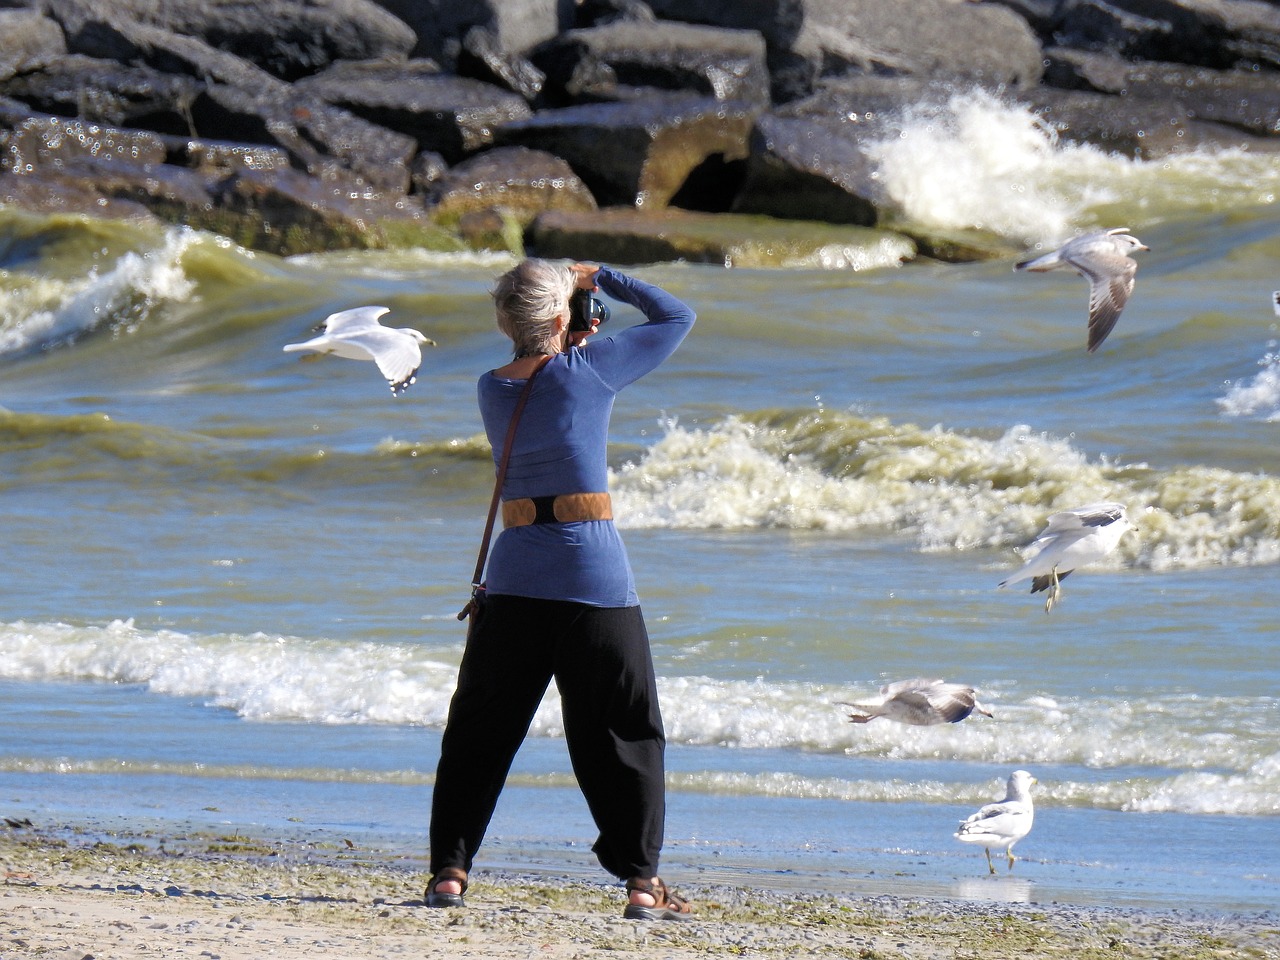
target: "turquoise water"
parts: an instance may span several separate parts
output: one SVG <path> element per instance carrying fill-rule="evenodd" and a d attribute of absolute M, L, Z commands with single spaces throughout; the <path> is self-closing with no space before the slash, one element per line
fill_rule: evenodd
<path fill-rule="evenodd" d="M 839 891 L 1255 910 L 1275 907 L 1280 889 L 1280 717 L 1276 566 L 1280 559 L 1280 380 L 1271 292 L 1280 287 L 1280 162 L 1233 153 L 1143 165 L 1054 143 L 1016 111 L 983 102 L 922 119 L 906 155 L 886 147 L 886 187 L 905 216 L 947 228 L 977 223 L 1031 249 L 1093 226 L 1127 225 L 1145 242 L 1134 299 L 1097 355 L 1084 354 L 1086 283 L 1073 275 L 1015 276 L 1008 261 L 961 265 L 877 262 L 854 271 L 799 264 L 773 271 L 665 264 L 636 270 L 694 304 L 700 323 L 673 361 L 619 398 L 611 438 L 612 491 L 650 625 L 670 746 L 668 876 L 814 886 Z M 422 857 L 435 755 L 463 637 L 454 615 L 465 597 L 493 476 L 474 403 L 475 378 L 505 356 L 485 292 L 509 258 L 340 253 L 285 261 L 245 252 L 207 235 L 23 216 L 0 208 L 0 518 L 7 535 L 0 601 L 0 810 L 48 825 L 88 822 L 356 838 L 412 859 Z M 486 865 L 600 876 L 589 850 L 594 833 L 572 780 L 553 696 L 539 713 L 483 852 Z M 1124 501 L 1137 528 L 1109 560 L 1072 575 L 1052 616 L 1026 592 L 994 588 L 1053 510 L 1105 499 Z M 330 312 L 372 302 L 435 339 L 416 384 L 396 401 L 371 366 L 329 358 L 305 363 L 281 350 Z M 996 715 L 941 729 L 849 724 L 836 704 L 918 673 L 974 683 Z M 1019 766 L 1036 774 L 1037 822 L 1013 874 L 988 877 L 982 853 L 951 839 L 957 821 L 994 796 Z"/>

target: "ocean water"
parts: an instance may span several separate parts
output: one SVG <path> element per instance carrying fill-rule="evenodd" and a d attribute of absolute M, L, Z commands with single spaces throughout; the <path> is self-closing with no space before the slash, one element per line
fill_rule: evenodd
<path fill-rule="evenodd" d="M 1091 227 L 1127 226 L 1145 242 L 1134 297 L 1098 354 L 1084 353 L 1087 285 L 1073 274 L 1014 275 L 1011 262 L 900 264 L 892 241 L 766 270 L 668 264 L 635 269 L 695 306 L 700 321 L 677 356 L 619 397 L 611 437 L 612 490 L 650 627 L 669 742 L 668 877 L 678 884 L 722 880 L 867 893 L 1258 911 L 1280 906 L 1280 588 L 1280 365 L 1272 291 L 1280 288 L 1280 154 L 1198 153 L 1144 164 L 1061 143 L 1024 111 L 970 97 L 911 116 L 881 150 L 883 198 L 903 218 L 946 229 L 978 225 L 1033 251 Z M 417 863 L 423 858 L 433 769 L 464 635 L 455 614 L 465 600 L 493 475 L 474 400 L 475 379 L 506 356 L 486 292 L 509 256 L 342 253 L 279 260 L 191 230 L 132 227 L 0 210 L 0 521 L 6 531 L 0 601 L 0 812 L 52 828 L 208 830 L 352 841 Z M 601 876 L 589 849 L 594 833 L 570 772 L 554 693 L 534 721 L 479 862 L 484 867 Z M 996 588 L 1052 511 L 1100 500 L 1124 501 L 1137 528 L 1108 560 L 1074 573 L 1051 616 L 1039 596 Z M 371 365 L 283 353 L 329 312 L 375 302 L 434 339 L 416 384 L 396 400 Z M 996 715 L 941 728 L 849 724 L 838 705 L 915 674 L 973 683 Z M 952 839 L 957 821 L 995 797 L 1017 767 L 1038 777 L 1036 823 L 1013 872 L 988 876 L 982 852 Z M 614 325 L 640 319 L 618 305 Z"/>

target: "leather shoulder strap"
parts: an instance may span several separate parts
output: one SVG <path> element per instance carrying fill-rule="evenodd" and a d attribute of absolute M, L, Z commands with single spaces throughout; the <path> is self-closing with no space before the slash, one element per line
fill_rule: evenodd
<path fill-rule="evenodd" d="M 505 439 L 502 453 L 496 473 L 494 490 L 483 535 L 472 583 L 473 597 L 475 591 L 479 590 L 483 581 L 483 574 L 501 495 L 502 487 L 510 457 L 517 427 L 537 375 L 552 357 L 547 355 L 540 360 L 527 379 L 515 406 Z M 466 618 L 471 608 L 470 602 L 458 616 L 460 620 Z"/>

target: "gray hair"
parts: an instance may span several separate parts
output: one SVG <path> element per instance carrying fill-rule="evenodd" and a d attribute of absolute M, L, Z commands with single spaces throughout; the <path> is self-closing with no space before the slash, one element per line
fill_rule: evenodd
<path fill-rule="evenodd" d="M 563 339 L 556 329 L 556 322 L 566 311 L 576 283 L 575 275 L 568 265 L 543 259 L 529 258 L 498 278 L 492 293 L 495 303 L 497 324 L 500 330 L 512 340 L 515 356 L 560 353 L 563 348 Z"/>

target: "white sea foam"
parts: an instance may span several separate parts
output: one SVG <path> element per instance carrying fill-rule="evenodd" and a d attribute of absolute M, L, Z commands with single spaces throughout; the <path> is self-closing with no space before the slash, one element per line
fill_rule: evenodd
<path fill-rule="evenodd" d="M 1253 417 L 1270 422 L 1280 422 L 1280 353 L 1277 349 L 1277 341 L 1271 341 L 1268 345 L 1268 352 L 1257 362 L 1262 369 L 1250 379 L 1234 382 L 1224 395 L 1216 400 L 1218 407 L 1224 415 L 1235 417 Z"/>
<path fill-rule="evenodd" d="M 1097 220 L 1093 213 L 1105 207 L 1107 218 L 1126 211 L 1139 218 L 1171 218 L 1209 206 L 1218 209 L 1273 204 L 1280 195 L 1280 170 L 1271 157 L 1240 150 L 1193 151 L 1152 160 L 1135 160 L 1088 145 L 1068 142 L 1048 123 L 1026 106 L 1005 103 L 992 94 L 977 90 L 954 94 L 946 103 L 922 103 L 907 110 L 894 133 L 872 146 L 869 153 L 878 166 L 877 178 L 889 202 L 910 220 L 940 228 L 978 228 L 1027 243 L 1055 244 Z"/>
<path fill-rule="evenodd" d="M 126 252 L 105 269 L 95 267 L 80 277 L 61 279 L 45 275 L 26 276 L 0 270 L 0 356 L 71 341 L 104 324 L 126 332 L 145 321 L 159 303 L 188 301 L 196 287 L 181 267 L 181 258 L 200 236 L 188 228 L 166 229 L 162 244 L 148 252 Z"/>
<path fill-rule="evenodd" d="M 663 676 L 658 684 L 669 742 L 737 750 L 814 751 L 858 758 L 1087 767 L 1103 773 L 1096 782 L 1053 787 L 1061 802 L 1133 810 L 1258 814 L 1274 814 L 1280 790 L 1280 732 L 1258 720 L 1278 708 L 1275 698 L 1216 698 L 1174 694 L 1078 698 L 1004 695 L 996 682 L 983 687 L 984 700 L 995 709 L 996 719 L 975 717 L 956 725 L 910 727 L 885 721 L 853 726 L 836 703 L 855 692 L 845 685 L 719 679 L 702 676 Z M 261 635 L 196 635 L 139 628 L 129 620 L 101 626 L 15 623 L 0 626 L 0 679 L 28 681 L 71 680 L 135 683 L 157 693 L 196 699 L 255 721 L 285 720 L 337 724 L 399 724 L 443 726 L 456 677 L 456 665 L 419 645 L 328 641 Z M 711 771 L 688 775 L 686 789 L 859 799 L 893 799 L 893 782 L 832 780 L 782 771 L 772 774 Z M 532 736 L 563 737 L 559 704 L 553 688 L 535 716 Z M 1106 771 L 1148 770 L 1146 779 L 1108 779 Z M 936 802 L 957 802 L 955 788 L 939 785 Z M 912 796 L 928 801 L 930 793 L 913 784 Z"/>
<path fill-rule="evenodd" d="M 1139 531 L 1098 567 L 1139 566 L 1162 570 L 1221 564 L 1256 565 L 1280 561 L 1280 519 L 1271 506 L 1280 498 L 1280 478 L 1198 466 L 1161 470 L 1088 458 L 1067 441 L 1016 425 L 994 440 L 952 431 L 825 413 L 766 423 L 734 417 L 712 427 L 690 430 L 673 424 L 639 461 L 620 466 L 610 483 L 624 524 L 635 527 L 812 529 L 838 531 L 878 528 L 914 539 L 926 552 L 1023 545 L 1040 530 L 1047 514 L 1085 502 L 1122 501 Z"/>

